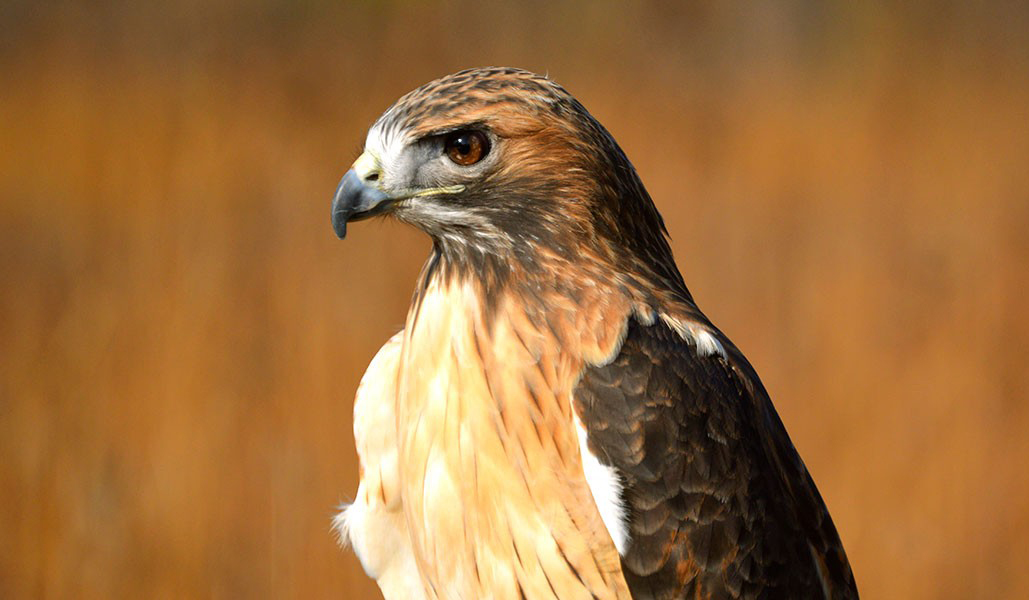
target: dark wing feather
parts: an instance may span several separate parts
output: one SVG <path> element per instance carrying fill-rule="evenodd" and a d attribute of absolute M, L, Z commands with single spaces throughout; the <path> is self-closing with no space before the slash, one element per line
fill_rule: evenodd
<path fill-rule="evenodd" d="M 613 363 L 587 369 L 575 391 L 576 409 L 588 433 L 589 448 L 602 463 L 615 467 L 624 482 L 623 500 L 628 508 L 630 544 L 621 561 L 634 598 L 857 598 L 855 583 L 838 535 L 823 502 L 755 373 L 737 349 L 719 334 L 728 356 L 698 356 L 696 349 L 660 320 L 648 326 L 631 317 L 626 339 Z"/>

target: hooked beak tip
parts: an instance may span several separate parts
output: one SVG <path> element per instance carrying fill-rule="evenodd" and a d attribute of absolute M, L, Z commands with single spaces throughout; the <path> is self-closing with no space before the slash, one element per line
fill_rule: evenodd
<path fill-rule="evenodd" d="M 333 228 L 337 238 L 341 240 L 345 239 L 347 231 L 347 223 L 345 218 L 341 219 L 337 217 L 336 213 L 334 213 L 332 221 Z"/>

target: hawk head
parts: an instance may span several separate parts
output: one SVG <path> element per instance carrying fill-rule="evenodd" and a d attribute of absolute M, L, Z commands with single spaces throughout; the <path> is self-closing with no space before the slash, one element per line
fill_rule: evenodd
<path fill-rule="evenodd" d="M 484 68 L 467 70 L 435 80 L 403 96 L 377 120 L 368 133 L 363 152 L 339 183 L 332 207 L 332 225 L 341 239 L 349 222 L 387 213 L 430 234 L 445 265 L 484 270 L 537 263 L 543 255 L 566 260 L 594 260 L 628 272 L 649 271 L 674 288 L 682 285 L 666 240 L 663 221 L 629 160 L 611 136 L 572 95 L 546 77 L 513 68 Z"/>

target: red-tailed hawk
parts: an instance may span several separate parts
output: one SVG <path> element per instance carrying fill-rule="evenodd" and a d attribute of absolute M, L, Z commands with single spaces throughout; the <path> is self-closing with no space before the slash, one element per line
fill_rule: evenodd
<path fill-rule="evenodd" d="M 356 500 L 337 519 L 338 528 L 387 598 L 856 598 L 854 578 L 830 516 L 757 376 L 742 354 L 696 307 L 675 265 L 663 221 L 633 167 L 609 133 L 567 92 L 548 78 L 512 68 L 470 69 L 434 81 L 402 97 L 370 128 L 363 153 L 339 184 L 332 208 L 332 224 L 341 239 L 349 222 L 385 213 L 419 228 L 433 238 L 432 252 L 419 278 L 405 328 L 382 347 L 366 372 L 355 399 L 354 428 L 362 475 Z"/>

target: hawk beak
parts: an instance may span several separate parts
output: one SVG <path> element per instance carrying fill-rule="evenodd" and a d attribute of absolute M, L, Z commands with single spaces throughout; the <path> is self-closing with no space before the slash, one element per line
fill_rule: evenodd
<path fill-rule="evenodd" d="M 371 217 L 382 213 L 389 208 L 394 199 L 375 186 L 375 182 L 379 180 L 380 172 L 377 159 L 365 152 L 355 162 L 353 166 L 343 177 L 338 186 L 332 204 L 332 226 L 339 239 L 345 239 L 347 223 Z"/>

